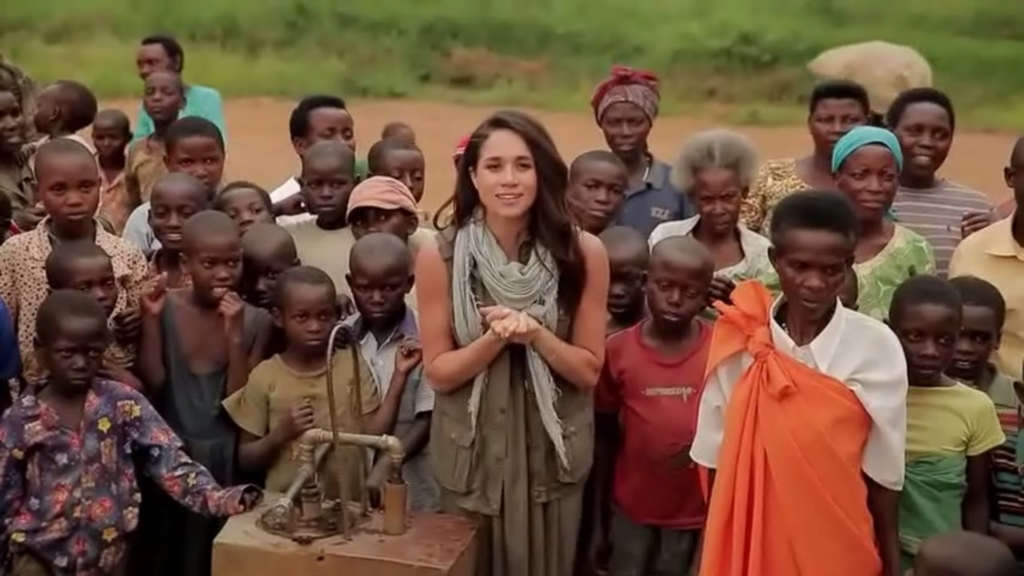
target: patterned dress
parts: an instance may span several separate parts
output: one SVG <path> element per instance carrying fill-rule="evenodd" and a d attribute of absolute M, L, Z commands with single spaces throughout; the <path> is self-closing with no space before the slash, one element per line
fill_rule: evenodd
<path fill-rule="evenodd" d="M 936 269 L 932 249 L 925 238 L 903 226 L 895 225 L 894 233 L 888 244 L 876 255 L 869 260 L 853 265 L 857 275 L 859 293 L 858 310 L 862 313 L 882 321 L 888 319 L 889 308 L 893 294 L 898 286 L 906 279 L 919 274 L 934 274 Z"/>
<path fill-rule="evenodd" d="M 141 497 L 136 479 L 140 471 L 161 487 L 170 497 L 197 513 L 224 516 L 241 512 L 244 487 L 223 489 L 213 480 L 208 471 L 185 455 L 182 443 L 142 395 L 121 383 L 98 379 L 87 395 L 79 430 L 63 428 L 54 409 L 30 394 L 21 397 L 0 423 L 0 515 L 7 523 L 0 532 L 0 569 L 9 545 L 12 558 L 28 556 L 45 565 L 54 575 L 98 576 L 112 573 L 120 566 L 126 550 L 128 537 L 137 527 Z"/>

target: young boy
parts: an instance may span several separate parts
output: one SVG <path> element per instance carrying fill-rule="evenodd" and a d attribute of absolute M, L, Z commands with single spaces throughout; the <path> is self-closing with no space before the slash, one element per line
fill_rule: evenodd
<path fill-rule="evenodd" d="M 226 213 L 235 221 L 243 235 L 256 223 L 274 223 L 272 202 L 267 191 L 258 185 L 244 181 L 236 181 L 227 185 L 216 194 L 213 203 L 213 209 Z"/>
<path fill-rule="evenodd" d="M 625 193 L 628 188 L 628 176 L 625 164 L 612 152 L 601 150 L 594 150 L 580 155 L 571 163 L 567 199 L 571 211 L 578 225 L 586 231 L 598 235 L 610 226 L 625 199 Z"/>
<path fill-rule="evenodd" d="M 1006 303 L 1000 291 L 987 281 L 974 277 L 957 277 L 949 281 L 958 292 L 963 304 L 962 324 L 952 360 L 946 372 L 948 376 L 986 393 L 994 403 L 1006 441 L 993 451 L 992 459 L 994 490 L 992 534 L 1015 550 L 1024 553 L 1024 507 L 1021 503 L 1022 471 L 1024 456 L 1018 452 L 1022 422 L 1022 400 L 1024 396 L 1024 386 L 999 371 L 990 360 L 1000 341 L 1000 336 L 1006 315 Z"/>
<path fill-rule="evenodd" d="M 988 504 L 991 452 L 1005 441 L 993 403 L 984 393 L 950 379 L 942 373 L 950 366 L 961 329 L 962 303 L 957 291 L 946 281 L 935 276 L 921 275 L 906 280 L 894 293 L 888 319 L 901 344 L 906 358 L 910 385 L 907 399 L 906 484 L 900 498 L 900 528 L 904 568 L 910 568 L 922 540 L 952 530 L 963 529 L 988 534 L 990 510 Z"/>
<path fill-rule="evenodd" d="M 160 174 L 181 172 L 193 176 L 205 186 L 207 195 L 207 206 L 212 201 L 223 180 L 225 157 L 224 140 L 216 125 L 205 119 L 197 117 L 186 117 L 171 124 L 164 134 L 164 145 L 167 153 L 164 158 L 165 170 Z M 143 252 L 149 254 L 161 247 L 148 223 L 148 217 L 151 207 L 148 201 L 134 211 L 126 224 L 124 237 L 141 248 Z"/>
<path fill-rule="evenodd" d="M 339 293 L 348 293 L 345 276 L 348 272 L 348 256 L 355 239 L 352 228 L 347 225 L 346 212 L 355 182 L 355 158 L 351 147 L 339 142 L 318 142 L 306 149 L 302 157 L 302 173 L 299 180 L 305 205 L 316 218 L 287 224 L 286 228 L 292 233 L 301 262 L 325 271 L 332 280 Z"/>
<path fill-rule="evenodd" d="M 256 223 L 242 236 L 243 264 L 242 296 L 249 303 L 270 312 L 273 306 L 273 296 L 278 279 L 286 271 L 300 264 L 293 238 L 284 228 L 272 223 Z"/>
<path fill-rule="evenodd" d="M 38 93 L 36 99 L 36 112 L 33 120 L 38 133 L 47 139 L 63 137 L 77 137 L 77 133 L 91 125 L 97 115 L 98 105 L 96 97 L 89 88 L 79 82 L 68 80 L 60 80 L 49 85 Z M 81 143 L 88 145 L 84 139 L 80 139 Z"/>
<path fill-rule="evenodd" d="M 76 290 L 89 294 L 101 305 L 107 315 L 108 323 L 113 328 L 124 322 L 123 316 L 115 315 L 120 293 L 111 259 L 104 250 L 90 240 L 80 240 L 57 245 L 46 259 L 45 266 L 45 273 L 50 290 Z M 137 390 L 142 390 L 143 386 L 129 369 L 136 367 L 138 343 L 134 336 L 132 340 L 117 342 L 115 337 L 114 342 L 120 345 L 123 353 L 132 355 L 118 364 L 103 366 L 102 373 L 105 377 L 129 385 Z"/>
<path fill-rule="evenodd" d="M 644 287 L 651 318 L 608 338 L 605 365 L 595 398 L 595 408 L 601 416 L 602 448 L 598 453 L 604 461 L 597 468 L 604 476 L 596 480 L 598 537 L 610 534 L 612 545 L 609 576 L 626 576 L 651 573 L 686 576 L 696 559 L 705 512 L 698 471 L 689 458 L 711 339 L 711 327 L 696 318 L 705 307 L 715 265 L 708 250 L 691 238 L 671 237 L 656 244 L 651 253 Z M 609 528 L 603 527 L 604 504 L 610 497 L 616 509 Z"/>
<path fill-rule="evenodd" d="M 61 138 L 44 143 L 36 153 L 36 173 L 40 199 L 48 215 L 34 230 L 15 236 L 0 247 L 0 296 L 10 307 L 18 328 L 25 380 L 31 384 L 41 377 L 33 350 L 33 327 L 37 310 L 49 290 L 45 272 L 45 262 L 55 245 L 78 240 L 93 241 L 111 257 L 118 287 L 122 295 L 115 306 L 113 327 L 115 338 L 104 355 L 108 365 L 126 369 L 131 367 L 135 357 L 134 344 L 139 332 L 138 302 L 147 272 L 146 260 L 138 250 L 123 240 L 103 230 L 94 219 L 99 200 L 99 172 L 95 158 L 90 151 L 75 140 Z"/>
<path fill-rule="evenodd" d="M 906 576 L 1014 576 L 1018 574 L 1013 555 L 1006 545 L 991 537 L 976 533 L 957 530 L 923 540 L 912 570 L 907 571 Z"/>
<path fill-rule="evenodd" d="M 412 127 L 407 123 L 399 121 L 388 122 L 383 129 L 381 135 L 381 140 L 394 139 L 402 140 L 412 145 L 416 146 L 416 134 Z"/>
<path fill-rule="evenodd" d="M 600 237 L 608 253 L 610 272 L 610 281 L 607 307 L 608 311 L 607 333 L 610 334 L 635 326 L 645 315 L 644 287 L 649 257 L 648 243 L 639 232 L 625 226 L 616 226 L 604 230 Z"/>
<path fill-rule="evenodd" d="M 403 139 L 393 138 L 378 141 L 370 149 L 368 156 L 368 164 L 369 176 L 384 176 L 393 178 L 400 181 L 409 188 L 417 204 L 422 200 L 425 188 L 425 160 L 422 151 L 413 143 Z"/>
<path fill-rule="evenodd" d="M 153 184 L 157 178 L 165 172 L 164 158 L 165 154 L 165 136 L 168 128 L 178 119 L 178 115 L 185 105 L 184 86 L 180 75 L 171 71 L 159 71 L 148 75 L 144 81 L 143 108 L 153 121 L 154 127 L 153 133 L 130 144 L 127 154 L 125 176 L 127 192 L 130 198 L 138 198 L 140 202 L 148 202 Z"/>
<path fill-rule="evenodd" d="M 100 110 L 93 123 L 92 137 L 100 167 L 101 180 L 101 192 L 99 213 L 113 228 L 115 234 L 120 235 L 130 214 L 140 203 L 140 198 L 131 198 L 128 194 L 124 176 L 126 163 L 126 149 L 131 140 L 132 134 L 128 117 L 121 110 L 111 109 Z"/>
<path fill-rule="evenodd" d="M 181 266 L 193 281 L 190 287 L 167 292 L 165 275 L 158 276 L 150 283 L 142 299 L 143 329 L 139 368 L 158 409 L 179 436 L 194 459 L 208 468 L 218 482 L 231 485 L 240 477 L 236 468 L 238 439 L 236 429 L 218 408 L 224 397 L 243 387 L 250 371 L 262 358 L 269 333 L 269 320 L 265 312 L 244 303 L 237 293 L 241 274 L 241 246 L 237 225 L 224 213 L 203 210 L 188 219 L 181 231 Z M 209 575 L 212 540 L 220 525 L 187 512 L 163 499 L 155 498 L 153 505 L 144 507 L 144 541 L 153 547 L 144 557 L 167 574 Z"/>
<path fill-rule="evenodd" d="M 337 401 L 337 424 L 343 431 L 370 434 L 383 434 L 394 419 L 394 411 L 380 410 L 380 402 L 375 388 L 369 378 L 369 370 L 358 358 L 354 349 L 340 350 L 334 354 L 332 366 L 327 366 L 327 349 L 330 332 L 339 320 L 336 293 L 330 277 L 318 269 L 298 265 L 288 270 L 278 279 L 274 296 L 273 322 L 284 332 L 286 346 L 282 352 L 261 363 L 251 372 L 246 386 L 223 401 L 224 408 L 242 432 L 238 460 L 243 470 L 266 473 L 266 489 L 273 492 L 285 492 L 300 467 L 294 447 L 300 436 L 311 428 L 330 428 L 326 386 L 328 368 L 332 371 Z M 357 490 L 364 482 L 359 464 L 363 449 L 351 447 L 334 457 L 345 466 L 348 487 L 344 496 L 348 500 L 356 500 Z M 352 386 L 359 386 L 362 414 L 356 415 L 350 403 Z M 327 490 L 337 496 L 339 488 L 330 485 Z"/>
<path fill-rule="evenodd" d="M 253 486 L 222 489 L 206 469 L 189 458 L 182 443 L 140 393 L 100 376 L 100 359 L 109 337 L 105 313 L 93 297 L 76 291 L 59 290 L 46 297 L 35 320 L 36 352 L 50 377 L 35 395 L 23 395 L 0 423 L 0 512 L 6 523 L 0 553 L 12 576 L 30 576 L 44 574 L 117 574 L 124 569 L 125 551 L 138 522 L 140 493 L 136 478 L 140 472 L 152 480 L 174 501 L 199 515 L 226 516 L 243 512 L 257 503 L 261 493 Z M 79 513 L 71 512 L 86 503 L 92 503 Z M 9 547 L 9 557 L 1 551 Z"/>
<path fill-rule="evenodd" d="M 423 377 L 416 315 L 405 299 L 413 285 L 413 264 L 411 254 L 406 244 L 392 234 L 372 233 L 357 241 L 352 250 L 348 279 L 358 313 L 346 321 L 368 367 L 376 389 L 382 399 L 382 411 L 393 412 L 397 418 L 387 433 L 397 436 L 402 442 L 406 456 L 403 466 L 403 476 L 409 487 L 409 508 L 419 511 L 438 511 L 440 506 L 440 493 L 432 472 L 426 450 L 434 401 L 434 393 Z M 378 492 L 386 480 L 388 460 L 381 457 L 370 476 L 369 487 Z"/>
<path fill-rule="evenodd" d="M 181 265 L 183 237 L 182 231 L 187 221 L 194 215 L 204 210 L 208 202 L 208 193 L 205 185 L 194 177 L 184 173 L 170 173 L 157 180 L 153 187 L 148 214 L 148 222 L 158 246 L 149 256 L 150 273 L 154 276 L 165 275 L 167 288 L 174 289 L 188 286 L 191 281 Z"/>

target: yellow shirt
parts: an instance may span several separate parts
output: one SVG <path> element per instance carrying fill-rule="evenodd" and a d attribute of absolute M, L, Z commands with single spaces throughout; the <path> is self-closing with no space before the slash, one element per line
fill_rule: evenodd
<path fill-rule="evenodd" d="M 1011 231 L 1013 216 L 999 221 L 986 228 L 971 235 L 962 241 L 954 252 L 949 265 L 949 277 L 964 276 L 975 276 L 990 282 L 1002 293 L 1007 305 L 1007 312 L 1000 345 L 992 359 L 999 371 L 1018 381 L 1022 380 L 1024 369 L 1024 274 L 1024 249 L 1014 239 Z"/>
<path fill-rule="evenodd" d="M 282 361 L 280 355 L 276 355 L 255 367 L 249 377 L 247 385 L 224 400 L 223 406 L 237 425 L 243 430 L 257 437 L 263 437 L 279 426 L 282 419 L 287 417 L 293 405 L 303 399 L 309 399 L 314 409 L 314 426 L 326 429 L 330 428 L 327 394 L 327 367 L 314 372 L 305 373 L 294 370 Z M 351 392 L 356 381 L 355 355 L 349 350 L 341 350 L 334 355 L 333 372 L 338 425 L 343 432 L 359 432 L 359 424 L 351 419 L 350 408 Z M 279 456 L 267 472 L 266 489 L 273 492 L 285 492 L 295 477 L 300 466 L 298 459 L 297 442 L 292 442 Z M 346 448 L 338 457 L 329 457 L 327 470 L 336 470 L 340 462 L 351 487 L 362 486 L 363 478 L 357 463 L 360 448 Z M 358 360 L 362 411 L 363 416 L 378 409 L 380 400 L 369 369 L 362 360 Z M 350 489 L 349 493 L 354 499 L 355 493 Z"/>
<path fill-rule="evenodd" d="M 957 455 L 971 457 L 980 455 L 1001 445 L 1005 440 L 993 402 L 985 393 L 965 385 L 947 380 L 945 386 L 927 388 L 910 386 L 907 398 L 907 432 L 906 447 L 908 460 L 920 456 L 934 456 Z"/>

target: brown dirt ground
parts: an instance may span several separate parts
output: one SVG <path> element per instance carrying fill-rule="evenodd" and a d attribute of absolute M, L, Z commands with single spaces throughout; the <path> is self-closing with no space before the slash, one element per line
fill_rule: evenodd
<path fill-rule="evenodd" d="M 461 136 L 471 131 L 493 108 L 413 101 L 359 101 L 351 103 L 360 154 L 365 154 L 387 122 L 398 120 L 408 123 L 416 130 L 418 142 L 427 157 L 428 179 L 425 206 L 433 210 L 451 194 L 454 178 L 450 157 L 453 147 Z M 298 164 L 289 141 L 287 123 L 294 102 L 268 99 L 234 99 L 226 103 L 229 138 L 228 172 L 233 178 L 248 179 L 272 188 L 294 173 Z M 1002 179 L 1002 170 L 1014 140 L 1010 134 L 959 133 L 943 171 L 945 175 L 987 193 L 996 201 L 1009 196 Z M 537 116 L 552 133 L 565 159 L 569 161 L 579 153 L 605 145 L 589 113 L 536 112 Z M 757 145 L 762 160 L 807 153 L 809 142 L 804 126 L 740 127 Z M 661 159 L 670 160 L 684 138 L 696 131 L 721 126 L 712 120 L 695 117 L 662 117 L 657 122 L 651 139 L 652 149 Z M 110 104 L 128 112 L 133 119 L 138 102 L 123 101 Z"/>

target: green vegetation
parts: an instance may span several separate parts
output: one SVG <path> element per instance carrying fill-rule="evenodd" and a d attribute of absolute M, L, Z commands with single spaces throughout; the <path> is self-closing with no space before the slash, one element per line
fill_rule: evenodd
<path fill-rule="evenodd" d="M 0 17 L 0 50 L 42 79 L 76 77 L 87 81 L 103 96 L 132 96 L 140 90 L 131 59 L 139 37 L 158 30 L 174 33 L 187 45 L 187 77 L 220 88 L 226 95 L 292 95 L 329 90 L 349 96 L 415 98 L 445 97 L 465 100 L 583 108 L 592 85 L 616 62 L 655 70 L 663 78 L 665 107 L 676 110 L 697 105 L 729 110 L 733 119 L 756 122 L 789 120 L 810 84 L 804 64 L 823 49 L 854 41 L 884 39 L 916 46 L 932 63 L 938 85 L 953 94 L 964 117 L 976 125 L 1024 127 L 1024 76 L 1016 72 L 1024 47 L 1024 13 L 998 1 L 980 0 L 648 0 L 632 3 L 616 0 L 200 0 L 8 0 Z"/>

